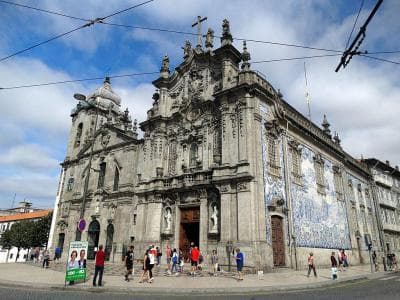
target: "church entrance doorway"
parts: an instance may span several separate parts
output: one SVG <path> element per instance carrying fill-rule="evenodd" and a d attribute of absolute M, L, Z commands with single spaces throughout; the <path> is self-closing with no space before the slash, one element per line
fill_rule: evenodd
<path fill-rule="evenodd" d="M 273 260 L 273 264 L 278 267 L 285 266 L 285 250 L 284 246 L 283 229 L 283 220 L 281 217 L 277 216 L 272 216 L 271 219 L 271 236 L 272 240 Z"/>
<path fill-rule="evenodd" d="M 191 207 L 189 208 L 181 208 L 180 236 L 179 243 L 179 248 L 182 250 L 185 261 L 189 261 L 189 255 L 190 243 L 192 242 L 199 247 L 200 220 L 200 207 Z"/>
<path fill-rule="evenodd" d="M 100 230 L 100 225 L 98 221 L 96 219 L 89 224 L 88 233 L 88 250 L 87 259 L 94 259 L 95 257 L 95 253 L 94 249 L 98 247 Z"/>
<path fill-rule="evenodd" d="M 114 228 L 113 224 L 109 224 L 107 227 L 107 236 L 105 250 L 105 257 L 107 261 L 109 261 L 111 252 L 112 250 L 113 237 L 114 233 Z"/>

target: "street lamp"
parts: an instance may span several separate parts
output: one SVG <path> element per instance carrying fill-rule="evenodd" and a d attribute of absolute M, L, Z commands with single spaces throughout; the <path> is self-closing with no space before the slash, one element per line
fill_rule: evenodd
<path fill-rule="evenodd" d="M 95 105 L 94 104 L 87 101 L 87 97 L 85 95 L 76 93 L 73 97 L 77 100 L 79 101 L 83 101 L 84 102 L 90 106 L 95 106 L 96 109 L 96 113 L 95 126 L 93 132 L 93 137 L 92 144 L 90 150 L 89 161 L 88 165 L 87 174 L 85 178 L 83 195 L 82 200 L 82 202 L 80 212 L 80 216 L 79 221 L 83 219 L 84 217 L 86 201 L 90 174 L 93 155 L 94 144 L 94 138 L 97 127 L 98 115 L 98 105 L 97 100 Z M 84 228 L 77 228 L 76 233 L 76 241 L 80 241 L 81 239 L 81 230 L 83 231 Z"/>

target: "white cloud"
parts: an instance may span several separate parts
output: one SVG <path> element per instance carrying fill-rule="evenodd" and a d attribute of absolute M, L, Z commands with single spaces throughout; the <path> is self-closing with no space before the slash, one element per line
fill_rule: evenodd
<path fill-rule="evenodd" d="M 320 124 L 323 114 L 327 114 L 332 130 L 339 131 L 344 149 L 354 156 L 373 156 L 399 165 L 400 132 L 398 117 L 400 110 L 400 85 L 398 81 L 400 70 L 398 66 L 384 63 L 378 63 L 355 56 L 347 68 L 334 73 L 340 57 L 311 60 L 307 60 L 308 82 L 312 100 L 312 116 L 315 123 Z M 300 44 L 326 48 L 343 49 L 354 21 L 358 6 L 352 15 L 343 16 L 336 2 L 299 0 L 294 2 L 289 0 L 273 1 L 157 1 L 111 19 L 112 22 L 196 32 L 191 26 L 197 15 L 209 17 L 203 26 L 203 33 L 208 26 L 213 28 L 217 36 L 221 34 L 221 23 L 224 18 L 229 18 L 233 37 Z M 72 95 L 76 92 L 89 94 L 102 83 L 91 83 L 87 85 L 77 84 L 62 85 L 39 88 L 0 91 L 0 109 L 1 127 L 0 145 L 5 156 L 0 159 L 0 167 L 15 168 L 15 173 L 9 177 L 0 177 L 0 203 L 5 192 L 23 188 L 28 198 L 50 197 L 49 192 L 55 193 L 58 177 L 58 169 L 54 161 L 62 161 L 64 157 L 61 149 L 65 149 L 71 120 L 69 114 L 75 103 Z M 114 48 L 125 47 L 124 55 L 134 55 L 138 64 L 118 70 L 114 69 L 110 73 L 118 74 L 159 70 L 162 55 L 169 53 L 172 68 L 181 62 L 183 40 L 190 39 L 195 46 L 195 37 L 138 30 L 127 30 L 98 25 L 92 28 L 75 33 L 59 41 L 66 45 L 65 51 L 73 49 L 92 54 L 96 62 L 104 61 L 104 65 L 88 64 L 80 68 L 86 71 L 105 70 L 108 57 L 96 57 L 96 49 L 115 40 Z M 252 69 L 261 71 L 274 86 L 281 89 L 287 101 L 303 114 L 307 111 L 304 96 L 305 85 L 302 60 L 276 63 L 253 64 Z M 72 79 L 69 74 L 45 63 L 40 59 L 16 58 L 0 63 L 0 86 L 7 86 Z M 372 50 L 397 50 L 400 46 L 396 35 L 400 30 L 398 19 L 400 1 L 386 1 L 369 26 L 362 49 Z M 133 117 L 140 122 L 146 119 L 147 110 L 151 108 L 154 87 L 150 84 L 155 75 L 146 82 L 141 80 L 139 85 L 135 79 L 119 79 L 112 82 L 113 88 L 122 98 L 122 108 L 128 107 Z M 119 0 L 105 4 L 98 1 L 45 1 L 35 1 L 30 5 L 54 10 L 81 17 L 98 17 L 129 6 L 133 3 Z M 248 47 L 253 61 L 321 54 L 315 51 L 248 42 Z M 29 32 L 45 37 L 68 30 L 81 23 L 55 16 L 46 16 L 36 13 L 28 19 L 34 26 L 29 26 Z M 21 164 L 34 171 L 33 184 L 25 182 L 32 173 L 19 177 L 17 171 Z M 4 49 L 12 45 L 10 38 L 0 33 L 0 41 Z M 23 18 L 34 13 L 20 9 L 19 22 L 29 22 Z M 37 153 L 38 160 L 37 165 L 32 157 L 23 159 L 26 152 Z M 366 6 L 361 15 L 359 23 L 364 20 L 371 8 Z M 135 51 L 142 49 L 135 43 L 146 43 L 148 49 L 140 53 Z M 37 172 L 40 166 L 49 166 L 49 172 Z M 241 51 L 242 42 L 234 41 L 235 46 Z M 45 193 L 35 185 L 47 187 Z M 391 55 L 390 59 L 399 60 L 399 56 Z M 215 38 L 215 47 L 219 47 L 219 39 Z M 124 56 L 111 58 L 123 61 Z"/>
<path fill-rule="evenodd" d="M 49 149 L 47 149 L 41 146 L 33 144 L 24 144 L 13 147 L 6 152 L 1 154 L 0 159 L 0 165 L 13 165 L 11 166 L 27 169 L 40 169 L 45 170 L 57 168 L 59 166 L 59 162 L 55 158 L 51 157 Z"/>

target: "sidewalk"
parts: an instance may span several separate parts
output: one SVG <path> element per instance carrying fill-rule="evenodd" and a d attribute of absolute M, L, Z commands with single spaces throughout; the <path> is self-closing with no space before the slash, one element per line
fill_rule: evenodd
<path fill-rule="evenodd" d="M 156 276 L 152 284 L 146 283 L 138 283 L 140 274 L 136 271 L 134 279 L 129 282 L 123 281 L 123 274 L 120 276 L 107 276 L 107 265 L 103 279 L 104 287 L 92 287 L 91 277 L 87 282 L 65 287 L 67 290 L 108 291 L 148 293 L 150 291 L 153 293 L 168 293 L 172 294 L 189 293 L 238 293 L 272 291 L 279 291 L 299 289 L 306 289 L 327 286 L 334 284 L 370 278 L 378 278 L 383 276 L 385 272 L 370 273 L 370 266 L 368 265 L 350 267 L 346 272 L 339 272 L 339 280 L 332 280 L 330 277 L 330 269 L 319 269 L 317 278 L 306 276 L 306 271 L 297 271 L 289 270 L 286 272 L 271 273 L 265 274 L 259 280 L 257 275 L 246 275 L 243 281 L 237 281 L 235 277 L 230 276 L 208 277 L 200 277 L 194 278 L 184 275 L 176 276 Z M 9 264 L 0 264 L 0 285 L 25 286 L 36 288 L 53 288 L 64 289 L 64 273 L 55 271 L 48 269 L 44 269 L 21 263 L 11 263 Z"/>

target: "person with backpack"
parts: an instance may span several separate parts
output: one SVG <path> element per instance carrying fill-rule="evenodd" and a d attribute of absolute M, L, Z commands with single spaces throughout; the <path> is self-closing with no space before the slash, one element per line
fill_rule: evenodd
<path fill-rule="evenodd" d="M 179 256 L 175 247 L 172 252 L 172 266 L 170 271 L 171 275 L 175 269 L 175 274 L 178 274 L 178 272 Z"/>

